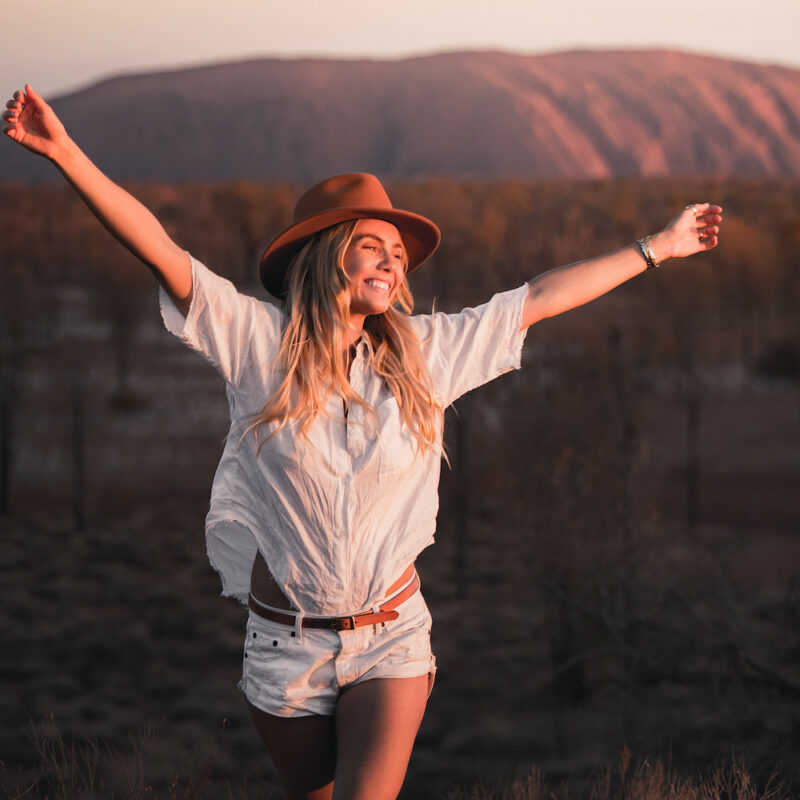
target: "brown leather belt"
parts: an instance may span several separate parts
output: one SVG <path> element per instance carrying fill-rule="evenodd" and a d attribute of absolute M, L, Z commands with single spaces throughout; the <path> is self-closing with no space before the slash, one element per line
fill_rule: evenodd
<path fill-rule="evenodd" d="M 355 615 L 336 617 L 303 617 L 302 626 L 308 628 L 318 628 L 339 631 L 352 630 L 359 627 L 381 623 L 399 618 L 399 612 L 393 610 L 413 595 L 420 587 L 419 576 L 415 574 L 412 582 L 397 594 L 392 597 L 379 607 L 378 612 L 366 612 Z M 248 606 L 255 614 L 271 621 L 294 627 L 296 618 L 295 614 L 281 612 L 261 605 L 250 595 L 248 601 Z"/>

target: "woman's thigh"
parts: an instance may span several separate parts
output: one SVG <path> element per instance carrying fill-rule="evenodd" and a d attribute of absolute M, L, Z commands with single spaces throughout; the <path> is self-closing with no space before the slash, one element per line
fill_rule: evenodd
<path fill-rule="evenodd" d="M 268 751 L 289 800 L 331 800 L 336 765 L 337 737 L 334 717 L 315 715 L 286 718 L 266 713 L 247 702 L 257 730 Z"/>
<path fill-rule="evenodd" d="M 399 792 L 403 782 L 416 736 L 423 716 L 429 693 L 431 676 L 426 674 L 417 677 L 376 679 L 363 681 L 344 691 L 337 702 L 335 716 L 337 739 L 337 756 L 334 798 L 346 798 L 350 800 L 394 800 Z"/>
<path fill-rule="evenodd" d="M 289 800 L 328 800 L 332 797 L 350 800 L 394 800 L 402 786 L 414 742 L 424 713 L 432 678 L 431 674 L 410 678 L 393 678 L 368 680 L 348 688 L 339 698 L 333 717 L 317 715 L 285 718 L 269 714 L 248 703 L 256 728 L 269 753 Z"/>

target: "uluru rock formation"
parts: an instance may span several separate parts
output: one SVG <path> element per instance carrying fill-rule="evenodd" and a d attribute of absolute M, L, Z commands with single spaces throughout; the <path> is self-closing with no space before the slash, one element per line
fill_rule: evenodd
<path fill-rule="evenodd" d="M 582 51 L 530 56 L 502 53 L 454 53 L 395 60 L 268 59 L 117 77 L 52 101 L 74 137 L 109 174 L 120 179 L 157 181 L 271 179 L 307 181 L 338 172 L 361 170 L 398 178 L 437 174 L 469 178 L 590 178 L 700 174 L 752 176 L 800 176 L 800 70 L 669 51 Z M 52 177 L 52 168 L 3 145 L 0 149 L 0 174 L 7 179 Z"/>

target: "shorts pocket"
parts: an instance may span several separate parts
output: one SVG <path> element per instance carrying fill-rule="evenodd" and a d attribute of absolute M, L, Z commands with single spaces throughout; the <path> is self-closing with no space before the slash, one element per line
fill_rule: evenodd
<path fill-rule="evenodd" d="M 268 621 L 262 624 L 261 620 L 254 620 L 252 616 L 248 619 L 246 630 L 246 638 L 244 652 L 244 659 L 253 659 L 258 662 L 268 661 L 276 658 L 283 653 L 289 635 L 285 627 L 276 625 L 272 627 Z"/>

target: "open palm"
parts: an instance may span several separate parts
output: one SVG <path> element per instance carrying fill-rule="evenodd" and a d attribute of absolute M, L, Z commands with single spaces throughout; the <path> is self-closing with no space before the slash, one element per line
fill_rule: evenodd
<path fill-rule="evenodd" d="M 30 85 L 26 85 L 25 91 L 17 91 L 12 99 L 7 102 L 3 117 L 6 123 L 2 133 L 33 152 L 46 156 L 50 156 L 56 144 L 67 137 L 64 127 L 52 109 Z"/>

